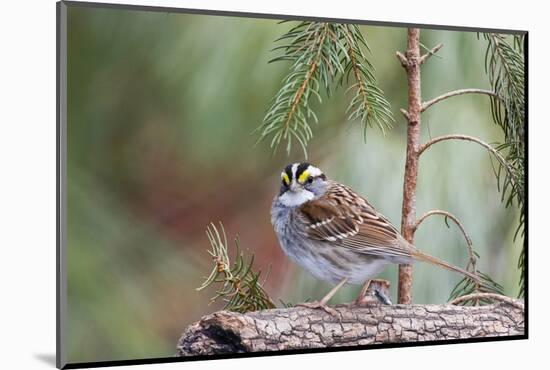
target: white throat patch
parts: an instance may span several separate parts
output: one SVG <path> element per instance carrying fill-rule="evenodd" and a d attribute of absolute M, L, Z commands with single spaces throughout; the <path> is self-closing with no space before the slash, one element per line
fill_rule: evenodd
<path fill-rule="evenodd" d="M 295 207 L 313 199 L 314 199 L 314 194 L 306 189 L 301 189 L 301 190 L 294 192 L 290 190 L 286 191 L 283 195 L 280 196 L 280 200 L 282 204 L 288 207 Z"/>

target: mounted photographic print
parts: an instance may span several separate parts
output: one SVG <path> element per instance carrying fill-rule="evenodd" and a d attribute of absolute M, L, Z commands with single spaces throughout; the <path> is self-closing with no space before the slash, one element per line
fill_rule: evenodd
<path fill-rule="evenodd" d="M 527 32 L 348 20 L 75 2 L 58 2 L 58 368 L 69 368 L 380 348 L 482 341 L 527 338 L 527 49 Z"/>

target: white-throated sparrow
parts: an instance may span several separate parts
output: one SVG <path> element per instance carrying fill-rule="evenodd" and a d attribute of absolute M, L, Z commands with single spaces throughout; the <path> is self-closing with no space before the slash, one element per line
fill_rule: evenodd
<path fill-rule="evenodd" d="M 476 276 L 462 269 L 422 252 L 406 241 L 392 224 L 363 198 L 347 186 L 328 179 L 319 168 L 307 163 L 296 163 L 287 165 L 281 175 L 282 182 L 279 194 L 274 199 L 271 210 L 271 221 L 282 248 L 286 255 L 317 278 L 334 284 L 339 283 L 317 304 L 323 306 L 343 284 L 366 284 L 370 279 L 378 274 L 389 264 L 411 263 L 417 260 L 431 263 L 462 274 L 478 281 Z"/>

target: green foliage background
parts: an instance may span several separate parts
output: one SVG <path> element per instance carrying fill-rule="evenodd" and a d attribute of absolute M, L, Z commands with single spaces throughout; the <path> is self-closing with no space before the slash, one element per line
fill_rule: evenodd
<path fill-rule="evenodd" d="M 297 146 L 288 158 L 282 149 L 273 157 L 268 142 L 253 146 L 258 137 L 250 133 L 259 125 L 289 66 L 283 62 L 271 64 L 273 41 L 292 25 L 269 20 L 69 7 L 68 44 L 68 327 L 69 362 L 172 356 L 181 330 L 201 316 L 223 306 L 223 302 L 207 306 L 213 291 L 195 292 L 210 268 L 205 227 L 212 221 L 222 221 L 230 238 L 238 234 L 245 253 L 255 254 L 255 265 L 265 271 L 272 266 L 265 290 L 276 300 L 297 302 L 321 297 L 331 287 L 310 277 L 281 254 L 270 224 L 269 207 L 278 188 L 280 171 L 289 162 L 304 160 L 302 151 Z M 370 59 L 376 69 L 376 78 L 391 104 L 397 122 L 385 138 L 376 128 L 368 130 L 365 144 L 361 124 L 347 121 L 345 111 L 351 97 L 342 89 L 315 109 L 319 120 L 309 147 L 309 160 L 324 169 L 328 176 L 354 187 L 399 227 L 405 150 L 405 122 L 398 109 L 406 106 L 406 76 L 394 53 L 406 47 L 406 29 L 399 28 L 360 26 L 372 50 Z M 419 215 L 433 208 L 446 209 L 461 219 L 481 256 L 479 267 L 503 285 L 507 295 L 516 295 L 519 273 L 516 266 L 521 240 L 512 241 L 519 214 L 515 208 L 504 209 L 487 152 L 474 144 L 462 142 L 447 142 L 435 146 L 421 158 L 417 200 Z M 421 42 L 429 48 L 442 41 L 444 48 L 423 66 L 422 90 L 425 100 L 459 87 L 491 88 L 483 68 L 486 45 L 473 33 L 422 30 Z M 501 129 L 492 122 L 488 97 L 467 94 L 442 102 L 423 115 L 423 139 L 449 133 L 473 134 L 489 142 L 503 141 Z M 463 267 L 468 262 L 464 239 L 453 225 L 448 230 L 442 218 L 429 218 L 416 233 L 417 247 Z M 422 264 L 416 266 L 413 296 L 416 303 L 443 303 L 460 276 Z M 339 292 L 333 302 L 352 301 L 359 287 L 346 287 Z M 382 274 L 396 286 L 396 266 Z"/>

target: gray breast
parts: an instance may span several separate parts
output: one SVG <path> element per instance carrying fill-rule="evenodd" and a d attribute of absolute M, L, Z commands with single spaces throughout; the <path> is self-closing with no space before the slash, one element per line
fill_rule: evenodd
<path fill-rule="evenodd" d="M 272 224 L 280 242 L 282 248 L 287 255 L 296 262 L 296 258 L 308 252 L 304 245 L 307 241 L 305 237 L 305 225 L 303 225 L 303 221 L 297 216 L 297 211 L 295 207 L 289 207 L 285 206 L 276 199 L 275 199 L 272 205 L 271 214 L 271 218 Z"/>
<path fill-rule="evenodd" d="M 271 220 L 282 249 L 289 258 L 320 280 L 336 283 L 346 276 L 350 284 L 360 284 L 379 273 L 389 261 L 368 255 L 360 254 L 345 248 L 337 247 L 331 243 L 309 239 L 305 233 L 306 227 L 296 208 L 285 206 L 275 199 L 272 205 L 271 214 Z"/>

